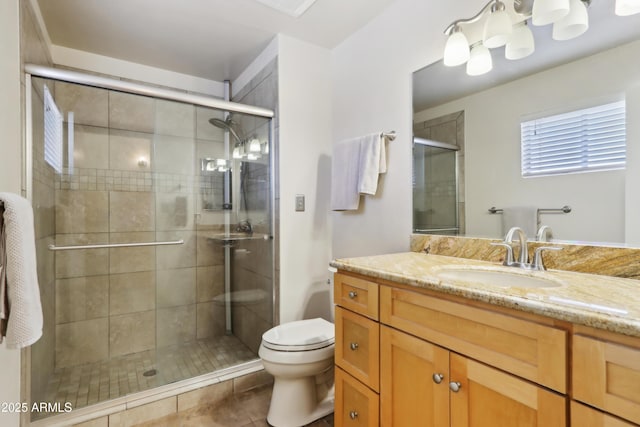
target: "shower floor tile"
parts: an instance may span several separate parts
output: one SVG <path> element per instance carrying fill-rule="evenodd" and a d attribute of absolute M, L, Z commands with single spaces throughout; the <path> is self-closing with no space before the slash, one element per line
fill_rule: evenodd
<path fill-rule="evenodd" d="M 44 401 L 51 402 L 70 403 L 76 409 L 118 397 L 201 375 L 255 359 L 257 356 L 236 337 L 230 335 L 198 340 L 189 343 L 131 354 L 99 362 L 79 366 L 56 369 L 49 381 Z"/>

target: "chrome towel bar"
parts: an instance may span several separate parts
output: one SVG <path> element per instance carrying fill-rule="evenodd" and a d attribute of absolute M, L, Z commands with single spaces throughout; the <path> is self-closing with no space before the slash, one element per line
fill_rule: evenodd
<path fill-rule="evenodd" d="M 151 242 L 128 243 L 112 244 L 78 245 L 80 246 L 57 246 L 53 244 L 48 246 L 49 250 L 54 251 L 76 250 L 87 249 L 94 249 L 117 248 L 137 247 L 158 246 L 179 245 L 184 244 L 184 240 L 180 239 L 175 241 Z"/>
<path fill-rule="evenodd" d="M 542 213 L 546 214 L 547 213 L 569 213 L 573 210 L 570 206 L 566 205 L 561 208 L 557 209 L 550 209 L 542 208 L 537 210 L 539 214 Z M 501 213 L 503 212 L 503 209 L 499 209 L 495 207 L 488 208 L 488 212 L 492 214 Z"/>

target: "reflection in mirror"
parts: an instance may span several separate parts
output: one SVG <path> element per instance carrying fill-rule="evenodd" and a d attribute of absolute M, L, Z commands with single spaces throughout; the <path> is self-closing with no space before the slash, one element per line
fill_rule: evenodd
<path fill-rule="evenodd" d="M 640 181 L 640 154 L 636 148 L 640 142 L 640 121 L 630 119 L 639 116 L 640 110 L 640 15 L 621 17 L 604 16 L 604 2 L 593 2 L 589 10 L 591 22 L 590 30 L 578 39 L 565 42 L 553 42 L 553 53 L 544 47 L 545 37 L 551 39 L 551 34 L 536 33 L 536 53 L 520 61 L 496 61 L 493 72 L 481 77 L 468 77 L 461 67 L 444 67 L 440 61 L 414 73 L 414 136 L 459 146 L 457 172 L 458 187 L 457 201 L 460 234 L 496 238 L 502 237 L 502 215 L 489 213 L 488 208 L 534 207 L 541 209 L 559 209 L 567 205 L 573 209 L 569 214 L 541 213 L 539 226 L 545 225 L 553 229 L 553 239 L 639 245 L 640 241 L 640 195 L 630 184 Z M 608 103 L 623 100 L 626 105 L 626 168 L 591 172 L 523 177 L 521 151 L 521 123 Z M 443 165 L 426 162 L 424 153 L 414 146 L 414 231 L 438 227 L 428 217 L 436 217 L 440 200 L 428 195 L 439 191 L 441 184 L 428 185 L 429 174 Z M 451 117 L 462 117 L 460 130 L 453 131 Z M 501 54 L 500 49 L 493 49 L 494 61 Z M 585 44 L 598 44 L 596 51 Z M 586 55 L 576 59 L 576 51 Z M 564 60 L 558 52 L 564 48 Z M 450 139 L 453 134 L 462 138 Z"/>

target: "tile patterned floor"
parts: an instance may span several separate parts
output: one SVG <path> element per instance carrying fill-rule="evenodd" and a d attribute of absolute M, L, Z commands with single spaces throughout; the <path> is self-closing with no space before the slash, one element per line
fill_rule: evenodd
<path fill-rule="evenodd" d="M 137 427 L 268 427 L 269 425 L 266 420 L 273 385 L 267 385 L 239 394 L 233 395 L 214 405 L 205 405 L 171 415 L 149 422 L 137 425 Z M 308 425 L 308 427 L 329 427 L 334 425 L 334 418 L 332 414 Z"/>
<path fill-rule="evenodd" d="M 75 409 L 122 396 L 211 372 L 255 359 L 257 356 L 234 336 L 223 336 L 200 340 L 186 344 L 132 354 L 81 366 L 57 369 L 49 380 L 45 400 L 49 402 L 71 402 Z M 145 377 L 144 373 L 156 369 L 156 375 Z"/>

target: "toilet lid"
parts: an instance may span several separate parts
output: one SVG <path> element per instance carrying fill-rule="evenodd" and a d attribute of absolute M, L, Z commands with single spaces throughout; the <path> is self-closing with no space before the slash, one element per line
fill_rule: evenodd
<path fill-rule="evenodd" d="M 321 318 L 312 319 L 290 322 L 274 327 L 263 334 L 262 339 L 264 346 L 273 350 L 286 351 L 307 351 L 326 347 L 334 343 L 335 331 L 334 324 L 327 321 Z"/>

